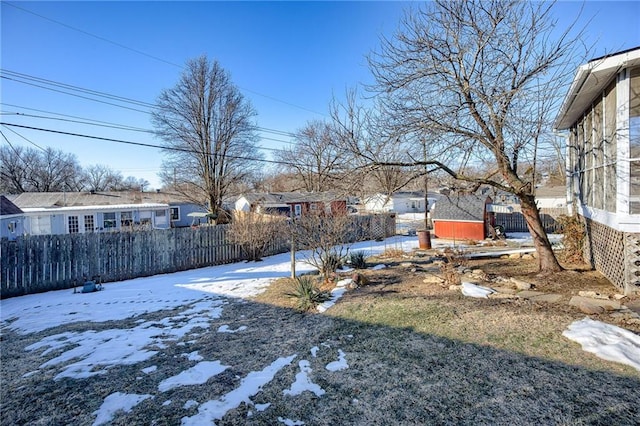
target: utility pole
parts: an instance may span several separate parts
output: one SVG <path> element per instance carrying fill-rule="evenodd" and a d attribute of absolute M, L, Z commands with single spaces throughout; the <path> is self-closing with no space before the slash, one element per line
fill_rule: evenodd
<path fill-rule="evenodd" d="M 296 278 L 296 248 L 295 241 L 296 237 L 295 228 L 295 214 L 292 208 L 291 213 L 291 247 L 290 251 L 291 255 L 291 278 L 294 279 Z"/>

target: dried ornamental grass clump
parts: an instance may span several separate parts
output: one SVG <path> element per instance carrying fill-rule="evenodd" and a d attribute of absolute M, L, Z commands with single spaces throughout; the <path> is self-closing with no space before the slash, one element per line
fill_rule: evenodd
<path fill-rule="evenodd" d="M 561 253 L 564 261 L 572 263 L 579 263 L 583 262 L 583 248 L 586 234 L 584 225 L 576 215 L 570 216 L 560 215 L 557 220 L 561 227 L 563 236 L 563 244 L 564 248 Z"/>
<path fill-rule="evenodd" d="M 302 312 L 306 312 L 316 308 L 320 304 L 329 300 L 331 296 L 330 292 L 325 290 L 321 290 L 318 286 L 315 279 L 309 276 L 301 276 L 293 280 L 289 291 L 284 294 L 286 296 L 296 300 L 297 304 L 296 308 Z"/>
<path fill-rule="evenodd" d="M 352 268 L 357 269 L 366 269 L 367 267 L 366 256 L 364 252 L 360 251 L 355 251 L 357 252 L 352 252 L 349 254 L 348 263 Z"/>

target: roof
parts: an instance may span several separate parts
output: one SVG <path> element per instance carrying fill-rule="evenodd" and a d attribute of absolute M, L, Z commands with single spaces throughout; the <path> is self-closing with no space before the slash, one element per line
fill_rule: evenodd
<path fill-rule="evenodd" d="M 23 211 L 6 197 L 3 194 L 0 198 L 0 215 L 4 216 L 13 215 L 18 215 L 23 213 Z"/>
<path fill-rule="evenodd" d="M 163 192 L 119 191 L 121 192 L 26 192 L 18 195 L 13 198 L 13 203 L 20 208 L 48 208 L 71 207 L 94 206 L 119 206 L 135 204 L 147 204 L 151 203 L 156 204 L 184 203 L 188 201 L 183 197 L 178 194 Z"/>
<path fill-rule="evenodd" d="M 347 200 L 345 196 L 341 197 L 334 193 L 328 192 L 290 192 L 278 193 L 275 192 L 271 193 L 249 193 L 241 195 L 250 203 L 255 204 L 273 205 L 299 203 L 316 202 L 344 201 Z"/>
<path fill-rule="evenodd" d="M 559 130 L 569 129 L 591 104 L 597 95 L 603 91 L 611 82 L 622 68 L 640 65 L 640 47 L 636 47 L 594 59 L 579 67 L 573 82 L 565 98 L 554 124 L 554 129 Z"/>
<path fill-rule="evenodd" d="M 492 201 L 490 197 L 471 195 L 453 195 L 451 196 L 443 196 L 435 203 L 432 215 L 433 220 L 473 221 L 477 221 L 484 222 L 485 205 L 487 201 Z"/>
<path fill-rule="evenodd" d="M 122 204 L 98 205 L 76 206 L 54 207 L 42 207 L 24 208 L 23 213 L 69 212 L 78 211 L 99 211 L 122 210 L 120 211 L 137 210 L 168 209 L 169 204 L 152 203 L 142 203 L 138 204 Z"/>
<path fill-rule="evenodd" d="M 542 187 L 536 188 L 535 195 L 536 198 L 566 198 L 567 190 L 566 186 L 546 186 Z"/>

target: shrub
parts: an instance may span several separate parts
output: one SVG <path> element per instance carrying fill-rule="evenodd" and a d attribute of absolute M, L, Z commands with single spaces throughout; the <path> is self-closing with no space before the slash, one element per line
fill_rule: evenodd
<path fill-rule="evenodd" d="M 292 282 L 291 289 L 284 295 L 297 300 L 297 309 L 304 312 L 312 310 L 318 305 L 329 300 L 331 296 L 329 291 L 324 290 L 320 290 L 314 279 L 308 275 L 295 278 Z"/>
<path fill-rule="evenodd" d="M 348 263 L 354 268 L 359 269 L 366 269 L 367 266 L 366 257 L 365 253 L 361 251 L 357 251 L 355 252 L 351 252 L 349 255 Z"/>
<path fill-rule="evenodd" d="M 464 251 L 460 249 L 456 249 L 446 248 L 443 252 L 445 260 L 440 267 L 443 278 L 446 284 L 451 285 L 461 285 L 461 280 L 458 268 L 467 264 L 467 260 L 464 254 Z"/>

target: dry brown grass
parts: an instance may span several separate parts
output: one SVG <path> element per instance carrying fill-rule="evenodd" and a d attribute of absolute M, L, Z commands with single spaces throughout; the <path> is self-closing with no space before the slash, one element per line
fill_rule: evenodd
<path fill-rule="evenodd" d="M 158 320 L 177 312 L 157 312 L 133 319 L 102 324 L 82 323 L 24 336 L 4 331 L 0 338 L 2 353 L 2 424 L 91 424 L 103 399 L 115 391 L 155 395 L 128 413 L 120 413 L 111 424 L 117 425 L 173 425 L 197 412 L 197 408 L 183 409 L 185 401 L 192 399 L 201 403 L 218 398 L 237 388 L 249 372 L 260 370 L 279 357 L 297 354 L 297 358 L 250 400 L 256 404 L 272 404 L 264 412 L 256 412 L 254 405 L 243 403 L 215 424 L 226 425 L 251 425 L 280 424 L 278 418 L 304 421 L 308 425 L 474 424 L 563 425 L 606 424 L 635 425 L 640 417 L 640 372 L 623 365 L 602 360 L 581 350 L 580 346 L 560 335 L 569 323 L 585 316 L 565 303 L 543 304 L 522 300 L 471 299 L 438 284 L 424 284 L 424 270 L 430 267 L 426 259 L 414 259 L 416 270 L 400 267 L 365 272 L 371 283 L 346 293 L 339 302 L 324 314 L 296 312 L 295 302 L 284 296 L 288 280 L 278 280 L 253 301 L 229 300 L 220 319 L 213 321 L 209 330 L 186 338 L 189 346 L 169 345 L 145 365 L 115 366 L 107 375 L 81 380 L 51 380 L 57 370 L 49 368 L 37 375 L 24 376 L 50 358 L 23 348 L 53 333 L 134 326 L 137 320 Z M 474 260 L 467 266 L 482 269 L 489 275 L 516 276 L 533 282 L 540 291 L 561 291 L 565 299 L 579 290 L 613 291 L 595 272 L 564 272 L 552 277 L 536 277 L 534 260 Z M 158 382 L 195 364 L 180 354 L 193 351 L 232 367 L 201 385 L 183 387 L 164 393 L 157 392 Z M 327 392 L 321 398 L 307 392 L 295 397 L 282 395 L 295 380 L 300 360 L 308 360 L 312 369 L 311 380 Z M 337 372 L 328 371 L 325 366 L 336 359 L 338 350 L 344 352 L 350 368 Z M 248 327 L 240 334 L 217 333 L 216 328 L 223 324 Z M 155 374 L 141 374 L 140 369 L 152 364 L 159 366 Z M 392 260 L 389 264 L 404 262 L 405 256 Z M 315 357 L 310 353 L 313 347 L 320 348 Z"/>

